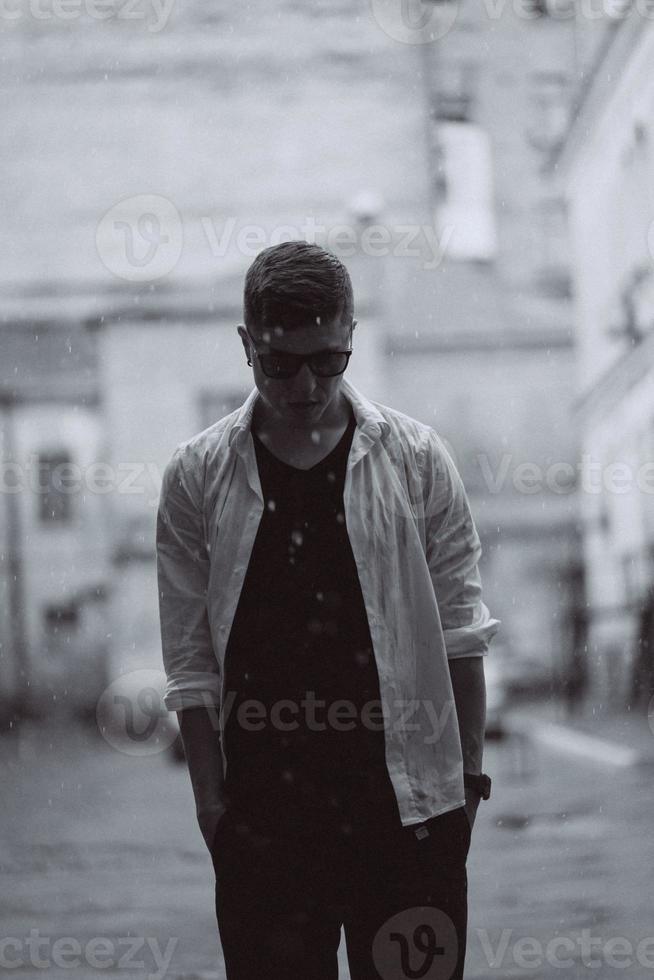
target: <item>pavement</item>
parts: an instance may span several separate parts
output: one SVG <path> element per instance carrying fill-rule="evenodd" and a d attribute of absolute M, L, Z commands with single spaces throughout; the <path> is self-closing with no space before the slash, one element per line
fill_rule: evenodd
<path fill-rule="evenodd" d="M 114 978 L 129 980 L 224 980 L 224 970 L 215 918 L 213 869 L 196 824 L 190 782 L 184 765 L 174 764 L 168 752 L 129 755 L 86 730 L 31 727 L 18 737 L 0 739 L 0 777 L 4 789 L 0 866 L 4 886 L 0 904 L 0 951 L 20 980 Z M 487 743 L 483 765 L 493 778 L 492 797 L 478 808 L 468 863 L 469 893 L 467 980 L 579 977 L 654 977 L 654 912 L 651 883 L 654 854 L 652 823 L 654 792 L 651 776 L 642 764 L 620 765 L 565 751 L 537 735 L 548 723 L 567 727 L 547 709 L 533 706 L 508 712 L 511 730 L 504 739 Z M 590 735 L 604 740 L 609 732 L 618 732 L 614 745 L 632 748 L 647 750 L 647 735 L 639 721 L 615 718 Z M 349 980 L 344 948 L 341 942 L 340 979 Z"/>
<path fill-rule="evenodd" d="M 573 977 L 631 975 L 641 978 L 654 975 L 654 961 L 647 959 L 647 942 L 654 934 L 654 904 L 649 883 L 654 856 L 652 826 L 654 735 L 649 716 L 589 707 L 571 718 L 556 701 L 518 705 L 505 712 L 503 741 L 486 743 L 484 767 L 494 778 L 494 794 L 479 814 L 469 861 L 470 917 L 467 975 L 475 980 L 493 977 Z M 489 959 L 488 935 L 508 938 L 507 951 L 496 968 Z M 566 967 L 564 948 L 556 943 L 566 939 L 576 944 Z M 632 957 L 611 957 L 611 948 L 632 948 Z M 535 952 L 531 959 L 520 952 L 531 944 Z M 599 956 L 584 948 L 584 934 L 588 940 Z"/>
<path fill-rule="evenodd" d="M 646 767 L 654 764 L 654 698 L 650 713 L 603 708 L 588 703 L 571 715 L 560 702 L 553 700 L 514 706 L 505 713 L 502 724 L 506 732 L 517 736 L 522 735 L 539 744 L 546 745 L 563 755 L 575 755 L 586 761 L 614 767 L 641 765 Z"/>

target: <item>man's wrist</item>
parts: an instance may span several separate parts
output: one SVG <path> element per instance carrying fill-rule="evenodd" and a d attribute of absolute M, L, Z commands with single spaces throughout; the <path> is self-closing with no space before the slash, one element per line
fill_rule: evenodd
<path fill-rule="evenodd" d="M 469 791 L 478 794 L 479 798 L 485 800 L 489 799 L 491 790 L 491 779 L 486 773 L 476 773 L 464 772 L 464 788 Z"/>

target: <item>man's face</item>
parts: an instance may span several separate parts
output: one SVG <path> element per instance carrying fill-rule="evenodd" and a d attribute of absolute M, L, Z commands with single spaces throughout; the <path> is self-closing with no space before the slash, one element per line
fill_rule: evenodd
<path fill-rule="evenodd" d="M 303 355 L 329 350 L 342 351 L 351 349 L 351 332 L 357 321 L 336 319 L 325 323 L 311 321 L 304 326 L 286 330 L 280 325 L 264 330 L 254 326 L 250 331 L 251 342 L 245 327 L 239 325 L 238 330 L 246 352 L 252 361 L 254 381 L 263 401 L 276 420 L 287 422 L 289 427 L 310 429 L 329 419 L 329 407 L 333 408 L 341 386 L 343 375 L 325 378 L 314 375 L 308 363 L 304 363 L 295 375 L 286 379 L 273 379 L 266 376 L 252 347 L 261 354 L 275 351 Z"/>

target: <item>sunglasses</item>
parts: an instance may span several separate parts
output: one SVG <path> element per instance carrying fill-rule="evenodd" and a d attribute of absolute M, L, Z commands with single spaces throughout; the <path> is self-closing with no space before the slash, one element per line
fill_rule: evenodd
<path fill-rule="evenodd" d="M 248 331 L 254 354 L 258 359 L 264 374 L 269 378 L 279 380 L 291 378 L 298 373 L 303 364 L 307 363 L 315 376 L 323 378 L 334 377 L 344 373 L 353 350 L 337 351 L 325 350 L 306 355 L 302 355 L 272 350 L 263 354 L 257 351 L 251 336 Z"/>

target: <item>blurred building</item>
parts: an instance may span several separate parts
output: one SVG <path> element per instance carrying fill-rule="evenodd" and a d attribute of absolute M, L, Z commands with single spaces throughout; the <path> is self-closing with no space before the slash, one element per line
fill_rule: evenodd
<path fill-rule="evenodd" d="M 589 650 L 597 699 L 621 704 L 630 703 L 642 602 L 654 580 L 654 172 L 654 22 L 633 4 L 627 15 L 607 25 L 579 97 L 575 117 L 555 166 L 569 202 L 579 355 L 577 379 L 579 394 L 576 407 L 585 476 L 580 497 L 583 521 L 589 622 Z"/>
<path fill-rule="evenodd" d="M 3 439 L 2 546 L 0 568 L 3 612 L 1 628 L 2 714 L 6 718 L 16 713 L 84 715 L 91 711 L 106 682 L 106 657 L 109 629 L 105 606 L 110 583 L 106 510 L 101 490 L 96 491 L 94 467 L 103 456 L 103 428 L 99 412 L 100 400 L 94 346 L 80 324 L 51 320 L 21 322 L 19 318 L 1 325 L 0 399 Z"/>
<path fill-rule="evenodd" d="M 574 376 L 564 200 L 542 167 L 564 128 L 580 40 L 575 22 L 548 16 L 545 4 L 535 18 L 519 17 L 512 6 L 463 3 L 447 36 L 433 44 L 404 43 L 384 16 L 393 5 L 327 2 L 312 6 L 289 2 L 283 12 L 261 0 L 237 7 L 195 1 L 170 7 L 165 25 L 112 17 L 97 21 L 84 15 L 64 21 L 18 17 L 7 24 L 1 69 L 8 93 L 4 189 L 14 204 L 6 220 L 13 247 L 0 253 L 1 311 L 5 324 L 65 321 L 82 338 L 96 364 L 97 404 L 61 417 L 62 432 L 84 417 L 90 444 L 99 445 L 115 482 L 101 500 L 109 535 L 109 673 L 160 665 L 154 558 L 154 526 L 160 474 L 174 447 L 242 402 L 252 383 L 234 326 L 241 316 L 242 275 L 259 249 L 287 237 L 315 238 L 340 254 L 353 275 L 359 319 L 349 377 L 371 396 L 430 423 L 449 441 L 467 484 L 485 550 L 482 572 L 489 605 L 503 623 L 501 643 L 550 678 L 563 671 L 568 618 L 577 593 L 576 479 L 564 467 L 578 456 L 569 408 Z M 100 548 L 88 581 L 104 581 L 106 551 Z M 31 617 L 40 600 L 30 587 L 23 599 Z M 96 546 L 89 528 L 88 555 Z M 6 363 L 21 366 L 17 352 Z"/>
<path fill-rule="evenodd" d="M 423 220 L 434 225 L 443 247 L 442 261 L 430 270 L 425 261 L 389 261 L 386 271 L 388 317 L 384 341 L 387 358 L 382 386 L 386 399 L 434 426 L 448 439 L 465 480 L 483 543 L 482 578 L 489 605 L 503 623 L 492 647 L 498 660 L 505 651 L 546 687 L 554 689 L 566 680 L 571 664 L 571 623 L 578 600 L 579 533 L 577 507 L 577 436 L 572 413 L 574 390 L 574 345 L 565 201 L 545 165 L 566 130 L 577 65 L 578 45 L 574 19 L 549 16 L 547 5 L 537 3 L 529 17 L 521 5 L 504 6 L 493 16 L 489 6 L 463 3 L 448 33 L 435 43 L 415 46 L 416 69 L 421 77 L 426 125 L 421 135 L 430 187 Z M 434 27 L 447 15 L 448 4 L 435 5 Z"/>

